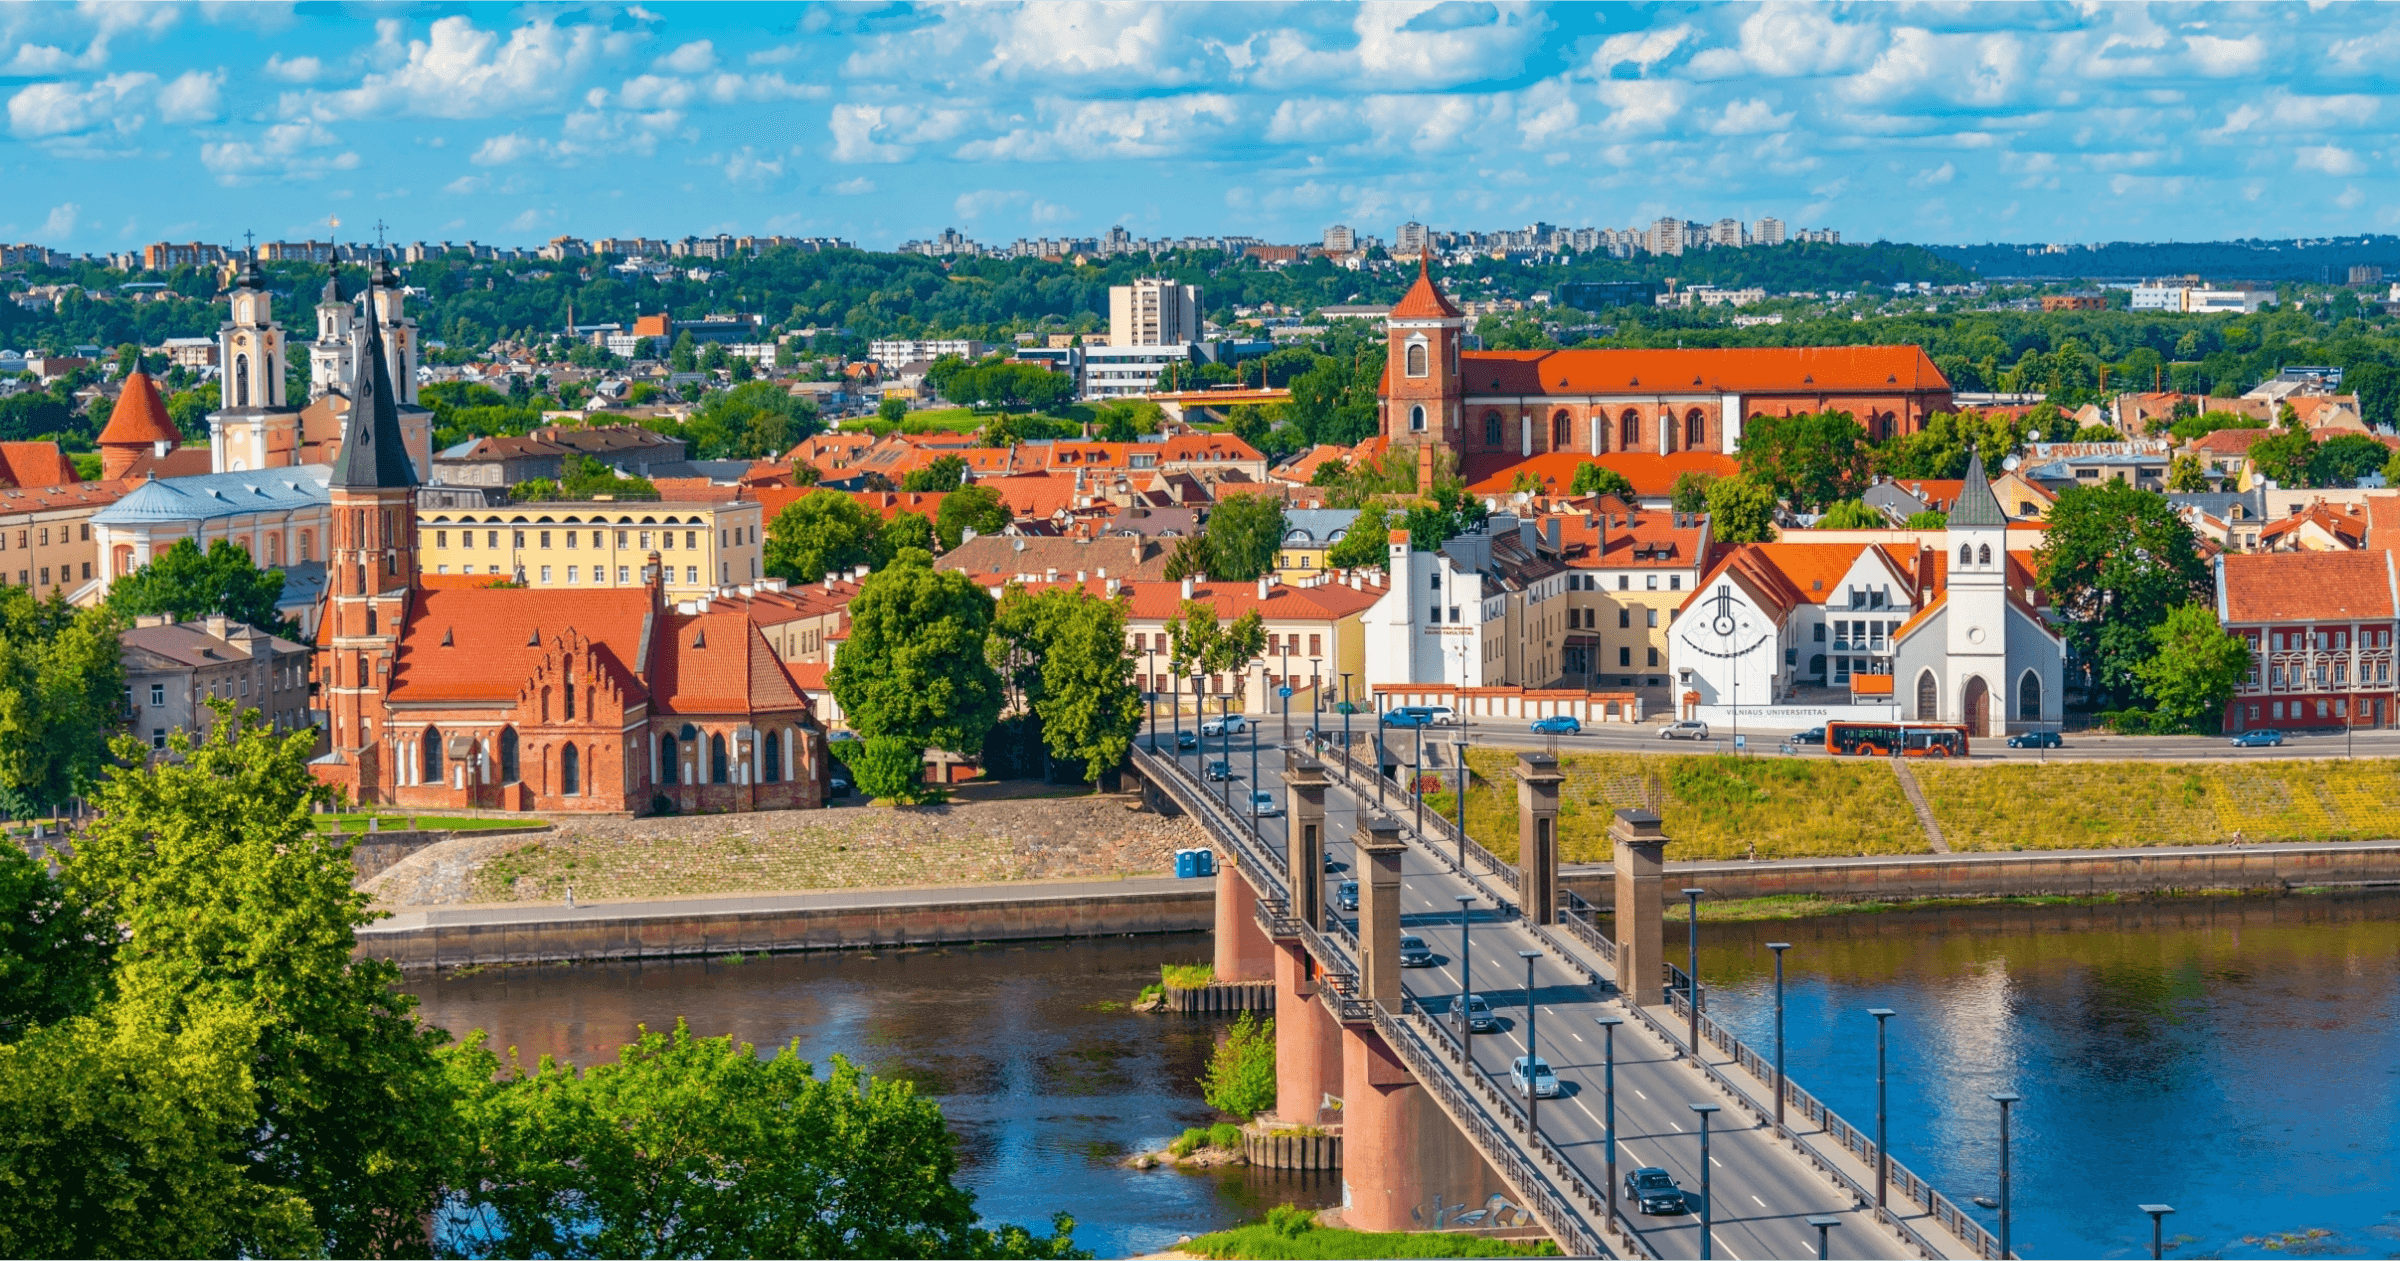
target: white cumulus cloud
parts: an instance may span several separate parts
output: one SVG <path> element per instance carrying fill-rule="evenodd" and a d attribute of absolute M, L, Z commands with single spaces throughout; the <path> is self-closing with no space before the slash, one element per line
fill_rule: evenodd
<path fill-rule="evenodd" d="M 564 100 L 602 57 L 626 51 L 637 37 L 588 25 L 562 25 L 547 17 L 534 18 L 506 35 L 476 26 L 469 17 L 455 15 L 435 20 L 424 39 L 401 39 L 405 26 L 397 19 L 382 19 L 371 64 L 398 66 L 368 73 L 355 88 L 292 94 L 283 103 L 284 112 L 328 120 L 400 114 L 445 118 L 477 118 L 541 108 Z"/>
<path fill-rule="evenodd" d="M 225 78 L 224 71 L 211 73 L 194 70 L 186 72 L 163 86 L 159 91 L 157 99 L 162 119 L 170 123 L 189 123 L 211 121 L 220 115 L 220 91 Z"/>
<path fill-rule="evenodd" d="M 8 106 L 11 133 L 22 139 L 34 139 L 72 134 L 109 126 L 122 133 L 138 130 L 144 121 L 137 108 L 157 85 L 157 77 L 143 71 L 104 77 L 86 86 L 65 82 L 36 83 L 11 96 Z"/>
<path fill-rule="evenodd" d="M 80 208 L 78 203 L 69 201 L 52 208 L 49 212 L 37 234 L 40 239 L 46 241 L 58 241 L 72 236 L 79 220 Z"/>

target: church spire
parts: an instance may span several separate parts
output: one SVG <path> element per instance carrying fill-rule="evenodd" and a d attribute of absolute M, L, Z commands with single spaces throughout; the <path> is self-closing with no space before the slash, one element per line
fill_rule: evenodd
<path fill-rule="evenodd" d="M 2007 527 L 2007 518 L 1990 486 L 1979 450 L 1971 452 L 1962 490 L 1946 523 L 1951 527 Z"/>
<path fill-rule="evenodd" d="M 379 321 L 372 317 L 374 287 L 388 276 L 388 269 L 380 269 L 369 287 L 369 311 L 355 397 L 344 421 L 342 442 L 329 483 L 332 487 L 356 489 L 413 487 L 419 481 L 406 448 L 399 419 L 397 395 L 389 371 Z"/>

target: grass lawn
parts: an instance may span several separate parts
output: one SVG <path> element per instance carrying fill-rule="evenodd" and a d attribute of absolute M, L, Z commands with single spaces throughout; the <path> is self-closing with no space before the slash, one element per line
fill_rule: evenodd
<path fill-rule="evenodd" d="M 896 424 L 872 418 L 846 418 L 841 425 L 844 432 L 863 431 L 881 436 L 897 430 L 910 435 L 939 432 L 970 433 L 983 427 L 999 415 L 998 411 L 979 411 L 964 407 L 922 409 L 910 412 L 904 420 Z M 1031 413 L 1066 425 L 1080 425 L 1093 419 L 1092 409 L 1082 404 L 1073 404 L 1053 412 Z"/>
<path fill-rule="evenodd" d="M 1956 850 L 2100 848 L 2229 842 L 2238 833 L 2244 842 L 2353 840 L 2400 837 L 2400 759 L 2261 761 L 2228 765 L 2150 762 L 2064 762 L 1990 765 L 1918 763 L 1912 766 L 1949 843 Z"/>
<path fill-rule="evenodd" d="M 1506 1240 L 1461 1233 L 1402 1232 L 1376 1233 L 1316 1226 L 1311 1216 L 1284 1205 L 1272 1211 L 1267 1220 L 1197 1237 L 1178 1246 L 1179 1250 L 1204 1257 L 1264 1261 L 1291 1259 L 1409 1258 L 1556 1256 L 1560 1252 L 1550 1240 Z"/>
<path fill-rule="evenodd" d="M 1889 767 L 1873 761 L 1602 753 L 1561 755 L 1560 855 L 1566 862 L 1606 862 L 1613 854 L 1607 831 L 1619 808 L 1656 808 L 1662 817 L 1671 859 L 1740 858 L 1754 842 L 1760 858 L 1930 852 L 1926 840 Z M 1469 750 L 1468 761 L 1473 774 L 1467 805 L 1468 832 L 1502 859 L 1513 860 L 1517 849 L 1515 751 Z M 1454 818 L 1455 798 L 1447 792 L 1428 792 L 1426 810 Z"/>
<path fill-rule="evenodd" d="M 380 829 L 387 831 L 410 830 L 420 826 L 429 830 L 465 831 L 535 826 L 545 821 L 527 816 L 486 817 L 435 815 L 416 816 L 377 814 Z M 361 812 L 313 816 L 318 830 L 337 830 L 348 833 L 361 833 L 369 814 Z"/>

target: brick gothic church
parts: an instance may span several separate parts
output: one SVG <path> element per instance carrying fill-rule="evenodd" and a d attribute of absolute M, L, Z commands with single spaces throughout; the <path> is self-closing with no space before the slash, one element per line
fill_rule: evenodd
<path fill-rule="evenodd" d="M 328 606 L 320 623 L 317 675 L 332 748 L 312 769 L 360 802 L 404 807 L 649 813 L 663 805 L 685 813 L 822 807 L 828 782 L 827 743 L 804 694 L 743 610 L 667 603 L 655 554 L 644 587 L 603 590 L 459 589 L 419 586 L 414 498 L 417 482 L 379 332 L 372 321 L 330 479 Z"/>
<path fill-rule="evenodd" d="M 1453 453 L 1471 482 L 1538 453 L 1570 451 L 1589 455 L 1735 451 L 1745 419 L 1829 410 L 1849 411 L 1876 440 L 1919 431 L 1933 413 L 1952 409 L 1951 385 L 1918 346 L 1626 350 L 1468 351 L 1461 345 L 1468 319 L 1435 282 L 1422 258 L 1419 278 L 1387 316 L 1388 354 L 1380 394 L 1380 432 L 1389 444 Z"/>

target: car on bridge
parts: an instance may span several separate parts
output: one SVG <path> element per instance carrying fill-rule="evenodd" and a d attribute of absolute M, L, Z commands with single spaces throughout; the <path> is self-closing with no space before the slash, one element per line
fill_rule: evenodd
<path fill-rule="evenodd" d="M 1254 815 L 1258 817 L 1281 817 L 1283 813 L 1282 807 L 1278 804 L 1272 792 L 1259 789 L 1251 794 Z"/>
<path fill-rule="evenodd" d="M 1179 750 L 1190 750 L 1199 748 L 1199 737 L 1197 733 L 1189 730 L 1177 730 L 1176 735 L 1176 745 Z"/>
<path fill-rule="evenodd" d="M 2269 729 L 2256 729 L 2240 733 L 2229 740 L 2229 744 L 2234 747 L 2281 747 L 2284 742 L 2282 732 Z"/>
<path fill-rule="evenodd" d="M 1359 883 L 1353 879 L 1341 883 L 1337 888 L 1335 900 L 1337 908 L 1342 911 L 1355 912 L 1359 910 Z"/>
<path fill-rule="evenodd" d="M 1228 734 L 1239 734 L 1246 730 L 1247 722 L 1243 715 L 1229 714 L 1204 721 L 1202 728 L 1202 735 L 1210 737 L 1216 737 Z"/>
<path fill-rule="evenodd" d="M 1487 1001 L 1479 995 L 1464 995 L 1467 1025 L 1470 1033 L 1485 1033 L 1497 1029 L 1496 1020 Z M 1453 1000 L 1451 1011 L 1454 1017 L 1458 1000 Z"/>
<path fill-rule="evenodd" d="M 1559 1081 L 1545 1058 L 1518 1056 L 1512 1059 L 1510 1073 L 1512 1086 L 1521 1094 L 1527 1093 L 1529 1086 L 1535 1098 L 1555 1098 L 1559 1092 Z"/>
<path fill-rule="evenodd" d="M 1624 1197 L 1635 1202 L 1642 1213 L 1656 1215 L 1681 1214 L 1687 1212 L 1689 1207 L 1684 1193 L 1669 1173 L 1662 1168 L 1644 1167 L 1632 1171 L 1625 1176 Z"/>
<path fill-rule="evenodd" d="M 1399 965 L 1404 968 L 1436 966 L 1438 958 L 1421 937 L 1414 935 L 1401 935 L 1398 944 Z"/>
<path fill-rule="evenodd" d="M 1661 729 L 1660 734 L 1661 739 L 1681 739 L 1704 740 L 1709 738 L 1709 727 L 1704 721 L 1686 720 L 1669 724 Z"/>
<path fill-rule="evenodd" d="M 2063 737 L 2056 731 L 2036 731 L 2019 733 L 2008 737 L 2006 747 L 2042 749 L 2063 748 Z"/>
<path fill-rule="evenodd" d="M 1229 780 L 1234 777 L 1229 761 L 1221 759 L 1215 759 L 1208 763 L 1206 769 L 1206 778 L 1213 782 L 1220 782 Z"/>
<path fill-rule="evenodd" d="M 1559 734 L 1580 734 L 1580 720 L 1570 715 L 1553 715 L 1536 720 L 1529 726 L 1534 733 Z"/>

